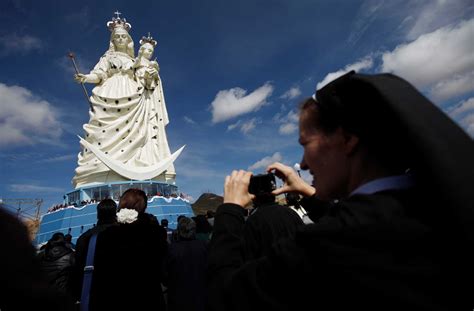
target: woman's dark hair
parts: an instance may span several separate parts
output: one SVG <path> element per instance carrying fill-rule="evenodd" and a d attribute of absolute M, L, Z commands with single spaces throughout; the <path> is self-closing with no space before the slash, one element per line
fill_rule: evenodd
<path fill-rule="evenodd" d="M 147 197 L 144 191 L 143 191 L 139 189 L 132 188 L 125 191 L 120 199 L 119 206 L 119 210 L 122 209 L 131 209 L 135 210 L 139 213 L 144 213 L 147 207 Z"/>
<path fill-rule="evenodd" d="M 117 205 L 115 201 L 109 198 L 101 201 L 97 206 L 97 215 L 98 223 L 101 224 L 110 223 L 114 223 L 116 220 Z"/>
<path fill-rule="evenodd" d="M 309 123 L 316 129 L 320 130 L 327 134 L 335 131 L 340 125 L 338 121 L 331 112 L 323 107 L 315 100 L 311 96 L 302 102 L 300 106 L 300 112 L 301 116 L 305 115 L 304 116 L 309 119 Z"/>

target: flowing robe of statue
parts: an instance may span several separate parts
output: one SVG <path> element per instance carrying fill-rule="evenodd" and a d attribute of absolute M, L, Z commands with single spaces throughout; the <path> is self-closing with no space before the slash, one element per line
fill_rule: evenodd
<path fill-rule="evenodd" d="M 140 151 L 140 157 L 149 162 L 148 157 L 153 157 L 153 163 L 155 163 L 162 159 L 168 158 L 171 155 L 165 130 L 166 125 L 169 123 L 168 115 L 165 102 L 161 80 L 158 73 L 152 77 L 147 77 L 146 66 L 141 66 L 136 68 L 136 77 L 144 89 L 139 105 L 145 108 L 144 114 L 146 117 L 142 125 L 147 129 L 147 137 L 152 139 L 147 139 L 143 147 Z M 167 170 L 167 174 L 174 174 L 174 167 L 172 164 Z"/>
<path fill-rule="evenodd" d="M 127 53 L 114 51 L 110 49 L 101 58 L 98 63 L 90 73 L 100 78 L 100 82 L 93 90 L 90 98 L 94 111 L 91 110 L 89 123 L 84 125 L 85 135 L 84 139 L 87 143 L 82 142 L 83 150 L 78 156 L 78 165 L 73 183 L 76 188 L 86 185 L 119 181 L 131 179 L 120 174 L 120 170 L 113 170 L 109 162 L 116 162 L 131 171 L 148 168 L 165 159 L 170 158 L 170 152 L 164 127 L 168 124 L 168 119 L 161 82 L 157 73 L 154 77 L 144 77 L 145 71 L 135 65 L 136 60 Z M 160 175 L 149 177 L 153 180 L 166 181 L 174 181 L 175 175 L 174 167 L 171 161 Z M 150 83 L 148 79 L 153 79 L 154 83 Z"/>

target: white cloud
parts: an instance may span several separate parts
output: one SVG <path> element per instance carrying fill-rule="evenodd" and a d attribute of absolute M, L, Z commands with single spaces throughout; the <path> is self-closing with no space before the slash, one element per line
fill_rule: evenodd
<path fill-rule="evenodd" d="M 36 162 L 40 163 L 51 163 L 65 161 L 73 159 L 77 157 L 77 155 L 75 154 L 68 154 L 70 155 L 65 155 L 52 157 L 44 159 L 41 159 Z"/>
<path fill-rule="evenodd" d="M 449 114 L 454 117 L 458 116 L 472 110 L 474 111 L 474 97 L 472 97 L 460 103 L 461 104 L 456 105 L 456 107 L 449 111 Z"/>
<path fill-rule="evenodd" d="M 262 168 L 264 169 L 269 165 L 275 162 L 281 162 L 283 158 L 282 159 L 282 155 L 278 152 L 276 152 L 271 156 L 269 156 L 265 157 L 251 165 L 252 166 L 249 166 L 248 170 L 253 171 Z"/>
<path fill-rule="evenodd" d="M 288 135 L 293 133 L 297 131 L 298 129 L 299 116 L 298 112 L 294 111 L 295 110 L 290 110 L 287 115 L 286 114 L 283 118 L 280 113 L 276 114 L 273 118 L 274 122 L 282 123 L 279 128 L 279 133 L 283 135 Z"/>
<path fill-rule="evenodd" d="M 253 118 L 242 124 L 241 129 L 240 129 L 242 133 L 246 134 L 255 128 L 255 127 L 257 123 L 257 119 L 255 118 Z"/>
<path fill-rule="evenodd" d="M 469 99 L 462 101 L 454 106 L 447 109 L 447 112 L 451 118 L 453 118 L 470 136 L 474 138 L 474 97 L 469 98 Z"/>
<path fill-rule="evenodd" d="M 286 99 L 290 100 L 296 98 L 301 95 L 301 91 L 299 87 L 297 86 L 295 86 L 286 91 L 283 95 L 279 96 L 281 97 L 279 98 Z"/>
<path fill-rule="evenodd" d="M 414 14 L 417 18 L 412 18 L 413 24 L 406 35 L 407 39 L 412 40 L 425 33 L 430 32 L 442 26 L 461 20 L 463 15 L 468 11 L 470 6 L 472 7 L 472 2 L 469 0 L 458 0 L 454 1 L 444 0 L 432 1 L 418 2 L 421 6 L 419 11 L 410 12 L 410 14 Z M 413 7 L 411 4 L 410 9 Z"/>
<path fill-rule="evenodd" d="M 279 128 L 279 133 L 284 135 L 288 135 L 293 133 L 297 131 L 299 126 L 293 123 L 285 123 L 287 124 L 282 124 Z"/>
<path fill-rule="evenodd" d="M 452 98 L 464 94 L 474 90 L 474 71 L 464 75 L 456 75 L 451 79 L 444 80 L 434 85 L 430 92 L 433 100 L 438 101 L 443 101 L 447 99 Z"/>
<path fill-rule="evenodd" d="M 462 22 L 455 26 L 449 26 L 441 28 L 433 32 L 422 35 L 412 42 L 397 46 L 394 51 L 384 53 L 382 57 L 383 62 L 382 69 L 384 71 L 392 72 L 406 79 L 420 88 L 426 87 L 448 79 L 452 79 L 466 74 L 470 74 L 474 69 L 474 19 Z"/>
<path fill-rule="evenodd" d="M 267 103 L 266 100 L 272 94 L 274 87 L 268 82 L 251 93 L 247 95 L 247 91 L 238 87 L 227 90 L 220 90 L 211 104 L 212 110 L 212 122 L 215 123 L 222 122 L 247 113 L 258 110 L 261 107 Z"/>
<path fill-rule="evenodd" d="M 194 125 L 197 123 L 192 119 L 187 116 L 184 116 L 183 118 L 186 123 Z"/>
<path fill-rule="evenodd" d="M 288 113 L 287 118 L 288 121 L 298 123 L 299 121 L 299 113 L 298 113 L 295 111 L 292 110 Z"/>
<path fill-rule="evenodd" d="M 465 129 L 468 134 L 473 138 L 474 138 L 474 112 L 464 117 L 460 122 L 460 123 Z"/>
<path fill-rule="evenodd" d="M 232 124 L 227 127 L 227 131 L 230 131 L 236 128 L 240 125 L 242 121 L 240 120 L 236 121 L 238 122 Z"/>
<path fill-rule="evenodd" d="M 373 61 L 372 56 L 366 56 L 366 57 L 360 60 L 355 63 L 348 65 L 343 69 L 327 74 L 325 78 L 320 82 L 318 83 L 316 88 L 319 90 L 320 89 L 332 81 L 336 79 L 350 71 L 354 70 L 357 72 L 364 70 L 369 69 L 373 66 Z"/>
<path fill-rule="evenodd" d="M 58 113 L 50 103 L 35 96 L 31 92 L 25 88 L 17 86 L 10 86 L 0 83 L 0 147 L 25 144 L 34 144 L 38 142 L 51 143 L 56 143 L 62 132 L 61 125 L 58 119 Z"/>
<path fill-rule="evenodd" d="M 358 42 L 377 18 L 384 4 L 385 0 L 374 0 L 370 1 L 364 1 L 360 7 L 358 12 L 356 15 L 355 22 L 351 28 L 352 30 L 349 36 L 348 41 L 349 44 L 354 45 Z"/>
<path fill-rule="evenodd" d="M 282 121 L 282 116 L 281 118 L 282 112 L 279 112 L 275 114 L 272 119 L 274 122 L 278 122 L 281 123 Z M 284 109 L 283 107 L 282 110 Z"/>
<path fill-rule="evenodd" d="M 287 123 L 291 122 L 298 123 L 299 121 L 299 116 L 298 112 L 294 110 L 291 110 L 284 116 L 283 117 L 281 112 L 280 112 L 276 114 L 273 118 L 273 121 L 280 123 Z"/>
<path fill-rule="evenodd" d="M 16 53 L 25 54 L 31 51 L 37 50 L 41 50 L 43 48 L 43 44 L 39 38 L 29 35 L 19 35 L 15 33 L 5 35 L 0 37 L 0 56 L 8 55 L 9 54 Z"/>
<path fill-rule="evenodd" d="M 227 127 L 227 131 L 231 131 L 235 129 L 240 127 L 240 131 L 245 134 L 246 134 L 255 128 L 258 123 L 261 121 L 256 118 L 253 118 L 247 121 L 243 122 L 242 121 L 242 120 L 237 121 L 236 123 L 232 124 Z"/>
<path fill-rule="evenodd" d="M 41 193 L 48 192 L 63 192 L 64 190 L 65 189 L 54 187 L 40 186 L 36 185 L 26 184 L 12 184 L 10 185 L 9 186 L 9 191 L 14 192 L 19 192 L 23 193 L 32 192 L 43 192 Z"/>

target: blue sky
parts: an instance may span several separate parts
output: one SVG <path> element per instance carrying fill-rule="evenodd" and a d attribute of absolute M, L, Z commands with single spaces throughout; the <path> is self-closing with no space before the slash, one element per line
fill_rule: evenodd
<path fill-rule="evenodd" d="M 333 0 L 263 1 L 251 0 L 229 1 L 76 1 L 17 1 L 3 0 L 0 4 L 0 143 L 0 198 L 44 198 L 43 209 L 60 202 L 64 193 L 72 188 L 71 181 L 80 149 L 77 135 L 83 135 L 82 125 L 88 121 L 88 105 L 79 86 L 73 81 L 73 69 L 66 55 L 68 51 L 75 51 L 80 71 L 89 72 L 107 48 L 110 34 L 105 24 L 118 9 L 132 26 L 131 34 L 137 48 L 139 39 L 149 31 L 158 42 L 155 54 L 159 63 L 170 121 L 166 131 L 172 152 L 186 143 L 186 149 L 175 163 L 178 186 L 195 199 L 203 192 L 222 193 L 224 177 L 234 169 L 241 168 L 261 173 L 266 165 L 275 160 L 292 165 L 300 160 L 302 149 L 297 142 L 297 107 L 301 100 L 332 79 L 351 69 L 366 73 L 393 72 L 412 82 L 474 138 L 474 4 L 464 0 L 413 1 L 391 0 L 347 1 Z"/>

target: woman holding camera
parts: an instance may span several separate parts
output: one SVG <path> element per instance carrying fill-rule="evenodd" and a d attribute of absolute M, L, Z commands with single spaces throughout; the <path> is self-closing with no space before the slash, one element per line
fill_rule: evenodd
<path fill-rule="evenodd" d="M 351 72 L 333 81 L 304 102 L 300 115 L 300 143 L 305 150 L 300 168 L 310 171 L 314 178 L 312 186 L 304 182 L 291 168 L 277 162 L 267 167 L 284 181 L 284 186 L 272 193 L 296 192 L 303 196 L 300 204 L 311 213 L 314 224 L 300 227 L 294 238 L 280 240 L 267 255 L 246 262 L 242 253 L 245 208 L 253 197 L 248 191 L 251 172 L 235 171 L 225 179 L 224 202 L 217 210 L 209 255 L 210 303 L 213 310 L 303 310 L 307 308 L 325 310 L 451 310 L 472 307 L 471 289 L 462 285 L 473 277 L 470 250 L 473 245 L 473 216 L 474 196 L 469 190 L 474 174 L 471 162 L 474 155 L 472 140 L 455 124 L 407 82 L 395 76 L 386 74 L 370 76 Z M 429 195 L 431 189 L 450 189 L 435 196 Z"/>

